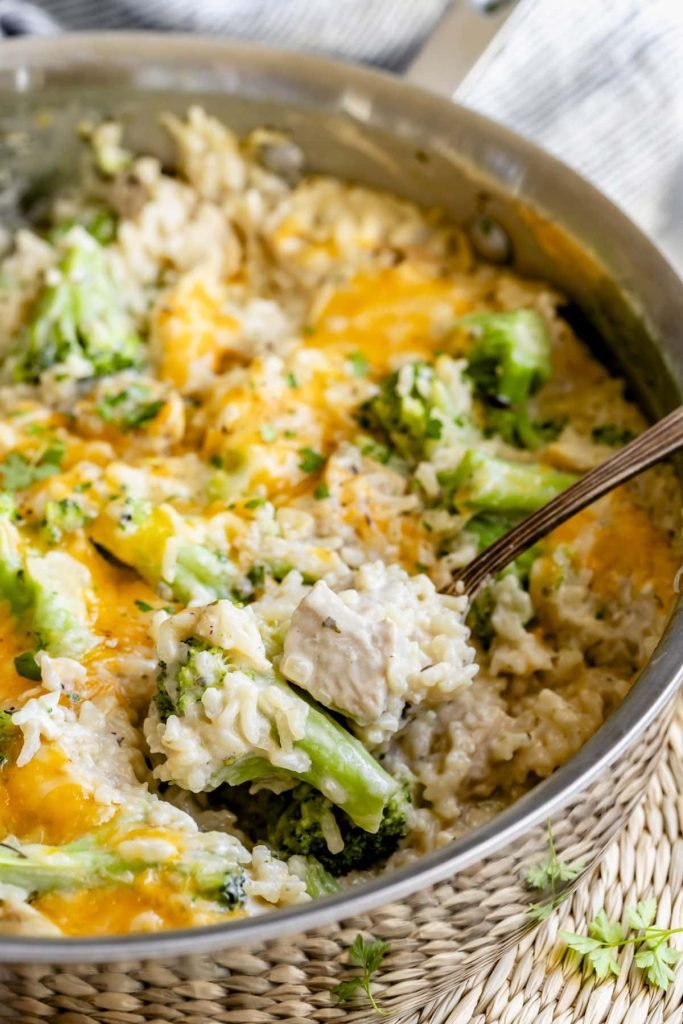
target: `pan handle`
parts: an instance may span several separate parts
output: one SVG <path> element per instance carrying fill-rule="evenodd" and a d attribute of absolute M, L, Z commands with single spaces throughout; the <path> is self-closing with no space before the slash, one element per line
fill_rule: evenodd
<path fill-rule="evenodd" d="M 443 95 L 452 96 L 458 87 L 487 49 L 515 6 L 516 0 L 455 0 L 449 6 L 434 32 L 406 70 L 405 77 L 408 81 Z"/>

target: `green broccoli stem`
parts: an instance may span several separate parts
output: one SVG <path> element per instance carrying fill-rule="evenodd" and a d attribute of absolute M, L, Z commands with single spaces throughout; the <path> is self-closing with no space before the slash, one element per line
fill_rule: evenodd
<path fill-rule="evenodd" d="M 341 887 L 331 873 L 325 869 L 315 857 L 306 857 L 302 873 L 308 895 L 313 899 L 318 899 L 326 895 L 330 895 L 340 891 Z"/>
<path fill-rule="evenodd" d="M 51 846 L 39 844 L 0 843 L 0 883 L 15 885 L 33 894 L 91 889 L 110 884 L 131 884 L 140 872 L 155 868 L 170 872 L 191 883 L 194 895 L 200 896 L 217 901 L 232 909 L 240 905 L 244 898 L 244 870 L 236 864 L 217 861 L 215 857 L 193 859 L 170 864 L 134 858 L 125 858 L 103 847 L 99 837 L 92 835 L 63 846 Z"/>
<path fill-rule="evenodd" d="M 52 655 L 78 658 L 94 646 L 97 639 L 83 620 L 79 609 L 70 606 L 62 590 L 57 588 L 53 577 L 42 570 L 43 559 L 31 559 L 31 573 L 28 577 L 31 589 L 32 607 L 29 626 L 32 633 L 36 635 L 40 646 Z"/>
<path fill-rule="evenodd" d="M 309 757 L 310 767 L 302 772 L 294 772 L 275 767 L 266 759 L 257 755 L 244 757 L 223 767 L 218 784 L 223 782 L 233 785 L 249 782 L 288 778 L 307 782 L 345 812 L 354 823 L 367 832 L 374 833 L 379 829 L 388 802 L 399 788 L 399 783 L 388 774 L 359 741 L 323 710 L 306 700 L 307 710 L 305 736 L 292 745 Z M 294 699 L 305 701 L 281 681 L 280 686 L 288 690 Z"/>
<path fill-rule="evenodd" d="M 388 774 L 359 741 L 322 710 L 310 706 L 304 738 L 295 744 L 310 757 L 311 767 L 299 777 L 313 786 L 343 810 L 360 827 L 369 832 L 378 831 L 388 801 L 399 787 L 398 783 Z"/>
<path fill-rule="evenodd" d="M 8 762 L 13 747 L 20 735 L 20 729 L 12 723 L 12 711 L 0 710 L 0 768 Z"/>
<path fill-rule="evenodd" d="M 481 451 L 468 450 L 455 471 L 440 474 L 439 478 L 447 497 L 459 511 L 482 511 L 509 514 L 528 514 L 541 507 L 572 484 L 577 479 L 574 475 L 559 471 L 545 465 L 513 462 L 488 455 Z"/>
<path fill-rule="evenodd" d="M 534 309 L 524 309 L 512 312 L 471 314 L 462 318 L 458 323 L 474 336 L 468 352 L 468 373 L 476 385 L 479 396 L 487 406 L 486 414 L 489 427 L 509 442 L 533 449 L 543 444 L 543 437 L 530 420 L 527 403 L 530 396 L 551 376 L 551 350 L 549 333 L 543 317 Z"/>
<path fill-rule="evenodd" d="M 4 598 L 9 604 L 13 614 L 19 618 L 29 607 L 31 603 L 30 589 L 27 585 L 25 567 L 18 548 L 18 534 L 15 527 L 8 522 L 0 519 L 0 597 Z"/>
<path fill-rule="evenodd" d="M 88 534 L 97 545 L 134 570 L 155 590 L 162 584 L 169 587 L 175 599 L 184 603 L 199 599 L 208 602 L 222 598 L 233 598 L 235 588 L 235 570 L 226 556 L 212 551 L 202 544 L 187 542 L 184 538 L 184 524 L 180 515 L 168 505 L 154 506 L 147 502 L 129 500 L 120 506 L 115 503 L 88 525 Z M 164 552 L 170 540 L 178 547 L 172 578 L 164 578 Z"/>
<path fill-rule="evenodd" d="M 234 570 L 226 556 L 222 556 L 199 544 L 181 546 L 177 556 L 174 579 L 171 586 L 175 599 L 188 603 L 200 588 L 208 593 L 209 597 L 214 600 L 234 597 Z"/>
<path fill-rule="evenodd" d="M 15 526 L 5 519 L 0 519 L 0 597 L 8 601 L 13 614 L 27 630 L 35 636 L 37 645 L 58 656 L 79 657 L 93 646 L 96 640 L 85 623 L 79 595 L 69 595 L 49 554 L 43 557 L 26 555 L 21 549 L 19 533 Z"/>
<path fill-rule="evenodd" d="M 39 844 L 21 845 L 0 844 L 0 882 L 15 885 L 34 894 L 92 888 L 118 881 L 131 881 L 131 876 L 148 866 L 142 861 L 127 861 L 103 849 L 95 849 L 81 841 L 61 847 L 52 847 Z"/>

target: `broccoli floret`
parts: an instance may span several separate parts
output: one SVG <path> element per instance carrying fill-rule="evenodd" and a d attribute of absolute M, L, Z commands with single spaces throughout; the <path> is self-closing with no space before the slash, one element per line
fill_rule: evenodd
<path fill-rule="evenodd" d="M 252 689 L 253 707 L 249 738 L 242 734 L 235 752 L 211 780 L 210 789 L 223 785 L 234 786 L 257 781 L 264 785 L 279 788 L 293 781 L 307 782 L 314 789 L 325 793 L 363 830 L 374 833 L 379 828 L 389 802 L 400 785 L 388 774 L 359 741 L 331 716 L 291 687 L 275 672 L 241 667 L 226 650 L 207 643 L 201 638 L 192 636 L 178 645 L 178 661 L 162 668 L 156 700 L 157 711 L 162 721 L 170 717 L 169 712 L 182 718 L 193 708 L 193 714 L 203 715 L 202 698 L 208 687 L 238 687 L 241 701 L 247 700 L 246 691 Z M 263 719 L 274 736 L 279 736 L 283 701 L 289 715 L 302 723 L 303 735 L 292 740 L 292 748 L 305 756 L 308 767 L 299 771 L 281 767 L 279 750 L 258 744 L 257 718 Z M 218 731 L 222 728 L 219 716 L 202 725 L 204 734 L 212 727 Z"/>
<path fill-rule="evenodd" d="M 113 503 L 89 525 L 89 535 L 99 547 L 112 555 L 120 562 L 134 569 L 155 589 L 164 584 L 170 588 L 176 600 L 187 603 L 192 600 L 210 602 L 218 599 L 235 597 L 238 589 L 236 572 L 226 555 L 189 540 L 183 519 L 168 505 L 153 506 L 149 503 L 129 499 L 121 503 Z M 164 575 L 164 556 L 169 540 L 176 546 L 176 556 L 170 579 Z"/>
<path fill-rule="evenodd" d="M 473 339 L 467 354 L 468 373 L 486 407 L 487 424 L 492 431 L 499 434 L 509 443 L 533 449 L 543 444 L 542 434 L 533 427 L 528 414 L 528 399 L 551 375 L 550 339 L 545 321 L 536 310 L 526 309 L 514 312 L 472 314 L 461 318 L 458 324 L 471 334 Z"/>
<path fill-rule="evenodd" d="M 633 440 L 636 435 L 632 430 L 613 423 L 609 423 L 593 428 L 592 433 L 592 440 L 596 443 L 616 447 L 621 447 Z"/>
<path fill-rule="evenodd" d="M 407 812 L 410 802 L 406 786 L 399 787 L 387 802 L 377 831 L 371 833 L 360 828 L 326 798 L 306 785 L 301 785 L 278 799 L 286 805 L 268 829 L 267 841 L 282 856 L 300 855 L 314 858 L 335 877 L 354 871 L 368 869 L 383 863 L 394 853 L 407 833 Z M 331 834 L 339 834 L 344 847 L 338 852 L 331 852 L 326 839 Z"/>
<path fill-rule="evenodd" d="M 71 499 L 66 498 L 58 500 L 48 501 L 46 504 L 40 533 L 44 540 L 50 544 L 57 544 L 64 535 L 75 531 L 83 527 L 87 519 L 83 510 L 77 502 Z"/>
<path fill-rule="evenodd" d="M 226 672 L 226 662 L 224 652 L 199 639 L 191 637 L 185 643 L 187 650 L 187 660 L 173 673 L 169 675 L 167 666 L 161 662 L 157 690 L 154 697 L 161 720 L 165 722 L 172 713 L 182 717 L 191 705 L 199 701 L 208 687 L 221 685 Z M 204 653 L 208 653 L 210 657 L 200 657 Z"/>
<path fill-rule="evenodd" d="M 74 356 L 86 361 L 82 369 L 64 371 L 77 378 L 107 375 L 140 364 L 142 344 L 120 302 L 120 293 L 111 275 L 104 251 L 92 235 L 76 227 L 63 239 L 64 254 L 56 270 L 51 273 L 37 301 L 24 335 L 10 357 L 15 380 L 37 383 L 45 372 L 56 366 L 61 366 Z"/>
<path fill-rule="evenodd" d="M 479 642 L 484 651 L 488 650 L 495 636 L 495 630 L 492 623 L 491 618 L 495 609 L 495 603 L 491 589 L 488 585 L 472 601 L 468 610 L 465 621 L 467 626 Z"/>
<path fill-rule="evenodd" d="M 360 434 L 354 439 L 354 443 L 364 457 L 371 459 L 383 465 L 389 464 L 394 460 L 399 466 L 403 468 L 404 464 L 394 456 L 391 448 L 377 441 L 369 435 L 364 434 Z"/>
<path fill-rule="evenodd" d="M 439 441 L 449 424 L 460 423 L 462 417 L 457 398 L 449 388 L 447 380 L 439 375 L 435 367 L 422 361 L 405 366 L 385 379 L 376 395 L 361 407 L 359 421 L 364 430 L 379 432 L 402 458 L 413 464 L 428 456 L 435 442 Z"/>
<path fill-rule="evenodd" d="M 477 539 L 477 553 L 480 553 L 511 530 L 519 522 L 521 517 L 515 516 L 498 515 L 487 513 L 479 513 L 471 518 L 467 523 L 465 528 L 468 533 L 472 533 Z M 530 569 L 533 562 L 540 553 L 540 545 L 535 545 L 521 554 L 506 569 L 502 570 L 501 575 L 514 571 L 523 583 L 527 582 Z"/>
<path fill-rule="evenodd" d="M 223 857 L 204 850 L 190 851 L 180 860 L 172 863 L 124 857 L 106 847 L 107 829 L 100 835 L 94 834 L 62 846 L 50 846 L 42 844 L 23 844 L 16 842 L 0 844 L 0 883 L 15 885 L 33 894 L 94 888 L 113 883 L 131 884 L 140 872 L 156 868 L 190 888 L 193 895 L 216 901 L 232 911 L 243 904 L 245 875 L 242 867 Z"/>
<path fill-rule="evenodd" d="M 230 911 L 239 908 L 244 902 L 245 893 L 244 889 L 245 877 L 243 872 L 238 870 L 233 870 L 221 878 L 218 882 L 217 888 L 212 890 L 214 899 L 226 906 Z M 210 895 L 205 892 L 204 895 Z"/>
<path fill-rule="evenodd" d="M 31 603 L 30 589 L 27 583 L 25 562 L 20 544 L 19 532 L 7 516 L 2 516 L 0 520 L 0 597 L 6 600 L 15 616 L 21 616 L 29 607 Z"/>
<path fill-rule="evenodd" d="M 499 458 L 471 449 L 465 455 L 454 471 L 443 471 L 438 476 L 446 501 L 460 511 L 483 511 L 506 515 L 515 514 L 519 516 L 530 513 L 541 507 L 573 483 L 577 477 L 541 464 L 519 463 Z"/>

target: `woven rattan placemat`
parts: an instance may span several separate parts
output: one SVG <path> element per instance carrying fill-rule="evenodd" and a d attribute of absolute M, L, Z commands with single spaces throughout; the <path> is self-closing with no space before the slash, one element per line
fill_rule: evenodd
<path fill-rule="evenodd" d="M 654 895 L 658 902 L 657 924 L 661 927 L 683 927 L 683 702 L 670 731 L 663 755 L 645 797 L 592 876 L 555 913 L 550 920 L 498 958 L 493 967 L 457 985 L 449 995 L 433 1001 L 421 1010 L 394 1020 L 398 1024 L 683 1024 L 683 960 L 667 993 L 646 988 L 638 968 L 630 968 L 631 946 L 622 953 L 620 977 L 599 983 L 567 958 L 557 932 L 561 929 L 585 932 L 587 923 L 603 905 L 610 919 L 621 919 L 625 906 Z M 40 1024 L 45 1021 L 67 1024 L 209 1024 L 218 1019 L 235 1024 L 273 1020 L 272 1014 L 223 1005 L 220 984 L 206 980 L 184 981 L 160 965 L 150 964 L 147 973 L 158 1003 L 154 1017 L 148 994 L 140 993 L 140 979 L 128 978 L 124 965 L 55 974 L 52 969 L 24 967 L 0 1001 L 0 1018 L 16 1024 Z M 281 1006 L 282 1024 L 306 1024 L 291 1004 Z M 673 940 L 683 949 L 683 934 Z M 163 1000 L 164 986 L 168 987 L 169 1002 Z M 343 1022 L 334 1008 L 329 1016 Z"/>
<path fill-rule="evenodd" d="M 419 1013 L 401 1019 L 401 1024 L 616 1024 L 683 1024 L 683 959 L 679 965 L 673 983 L 666 993 L 645 987 L 639 970 L 629 967 L 633 949 L 627 946 L 619 978 L 598 983 L 565 958 L 558 930 L 585 931 L 587 923 L 603 905 L 611 919 L 620 919 L 626 906 L 654 894 L 658 901 L 658 926 L 683 928 L 683 708 L 681 704 L 669 735 L 666 749 L 646 796 L 589 880 L 553 915 L 549 921 L 502 956 L 492 968 L 460 984 L 450 995 L 434 1001 Z M 683 934 L 673 939 L 673 944 L 683 949 Z"/>

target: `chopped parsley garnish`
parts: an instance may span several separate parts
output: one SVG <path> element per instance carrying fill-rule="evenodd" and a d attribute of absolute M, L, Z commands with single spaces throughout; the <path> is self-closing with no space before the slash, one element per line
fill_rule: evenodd
<path fill-rule="evenodd" d="M 636 436 L 634 432 L 627 428 L 619 426 L 613 423 L 609 423 L 593 428 L 592 433 L 592 439 L 595 443 L 617 447 L 621 447 L 633 440 Z"/>
<path fill-rule="evenodd" d="M 146 613 L 154 611 L 153 606 L 143 600 L 135 599 L 134 603 L 139 610 Z"/>
<path fill-rule="evenodd" d="M 557 418 L 534 421 L 532 425 L 534 431 L 540 443 L 546 444 L 556 440 L 562 434 L 567 422 L 566 416 Z"/>
<path fill-rule="evenodd" d="M 254 587 L 262 586 L 265 580 L 265 567 L 262 565 L 254 565 L 247 573 L 247 578 Z"/>
<path fill-rule="evenodd" d="M 256 497 L 249 500 L 245 502 L 245 508 L 250 509 L 256 509 L 265 506 L 265 498 Z"/>
<path fill-rule="evenodd" d="M 165 405 L 164 399 L 152 399 L 150 390 L 145 384 L 134 383 L 122 390 L 105 393 L 96 404 L 96 411 L 99 417 L 106 423 L 114 426 L 123 432 L 127 432 L 141 428 L 154 419 Z"/>
<path fill-rule="evenodd" d="M 40 667 L 36 660 L 34 651 L 26 651 L 14 658 L 14 664 L 17 674 L 23 678 L 33 681 L 40 681 L 42 677 Z"/>
<path fill-rule="evenodd" d="M 314 498 L 317 500 L 322 500 L 328 498 L 330 494 L 329 487 L 325 484 L 320 484 L 315 488 L 314 493 Z"/>
<path fill-rule="evenodd" d="M 303 472 L 312 473 L 319 471 L 324 466 L 326 459 L 324 456 L 310 448 L 306 447 L 299 451 L 301 458 L 299 463 L 299 467 Z"/>

